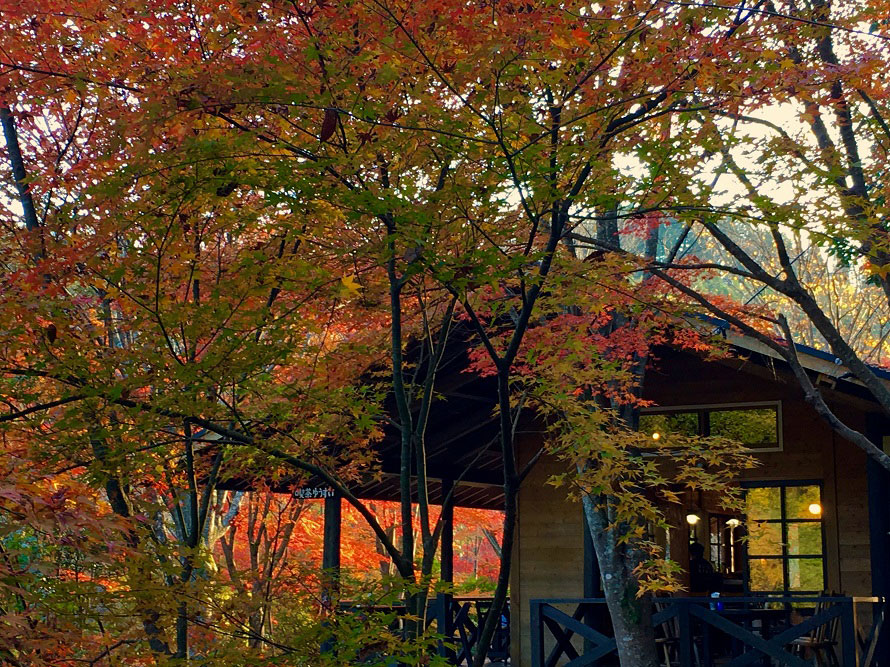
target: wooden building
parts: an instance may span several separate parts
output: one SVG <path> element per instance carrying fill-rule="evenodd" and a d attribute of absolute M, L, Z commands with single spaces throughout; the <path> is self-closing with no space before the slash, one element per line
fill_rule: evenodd
<path fill-rule="evenodd" d="M 804 400 L 803 393 L 785 364 L 755 342 L 738 337 L 732 358 L 707 362 L 692 354 L 667 351 L 647 374 L 643 395 L 658 404 L 641 415 L 641 429 L 665 438 L 672 427 L 686 434 L 745 436 L 738 426 L 751 419 L 750 447 L 760 465 L 753 469 L 740 471 L 736 482 L 746 488 L 748 501 L 743 512 L 722 508 L 720 499 L 706 494 L 687 494 L 682 506 L 668 509 L 673 531 L 665 537 L 672 559 L 685 566 L 689 561 L 689 541 L 699 541 L 717 572 L 738 588 L 738 592 L 819 595 L 825 590 L 849 596 L 887 595 L 890 570 L 888 531 L 890 476 L 857 447 L 836 435 Z M 519 492 L 519 521 L 511 583 L 513 664 L 532 665 L 530 653 L 530 600 L 544 598 L 590 598 L 600 596 L 599 575 L 579 503 L 568 500 L 564 493 L 547 485 L 547 478 L 564 470 L 559 460 L 542 458 Z M 831 356 L 802 347 L 799 356 L 833 409 L 849 426 L 867 433 L 875 443 L 886 443 L 890 428 L 868 395 Z M 538 445 L 532 437 L 519 442 L 520 454 L 529 457 Z M 890 373 L 880 372 L 884 380 L 890 382 Z M 764 426 L 772 420 L 774 431 Z"/>
<path fill-rule="evenodd" d="M 744 510 L 728 510 L 712 495 L 687 493 L 682 504 L 667 509 L 673 530 L 661 537 L 672 559 L 686 567 L 690 542 L 699 542 L 726 586 L 737 593 L 820 594 L 825 590 L 848 596 L 890 596 L 890 475 L 857 447 L 836 435 L 805 401 L 803 393 L 786 364 L 769 349 L 747 338 L 731 338 L 733 354 L 710 362 L 694 354 L 670 349 L 660 350 L 646 377 L 643 396 L 656 404 L 641 415 L 641 430 L 668 440 L 673 433 L 732 436 L 748 444 L 760 465 L 740 472 L 734 482 L 747 489 Z M 521 486 L 510 595 L 511 663 L 523 667 L 540 664 L 532 655 L 533 620 L 530 616 L 532 600 L 596 598 L 601 594 L 600 575 L 579 503 L 568 499 L 565 491 L 548 484 L 550 476 L 563 472 L 565 464 L 547 455 L 540 457 Z M 502 504 L 500 463 L 494 415 L 495 389 L 491 381 L 464 372 L 467 351 L 463 348 L 449 358 L 437 389 L 446 401 L 432 416 L 428 431 L 429 476 L 447 490 L 457 478 L 457 505 L 497 508 Z M 867 393 L 831 355 L 799 345 L 800 360 L 837 416 L 881 446 L 890 442 L 890 423 Z M 542 446 L 542 431 L 532 423 L 516 436 L 520 464 L 533 458 Z M 326 565 L 336 565 L 338 500 L 328 498 Z M 354 490 L 360 497 L 397 499 L 395 480 L 377 480 Z M 380 453 L 384 471 L 397 472 L 396 445 L 384 443 Z M 879 644 L 884 664 L 890 664 L 890 630 Z M 450 544 L 443 545 L 443 575 L 450 574 Z M 890 372 L 876 370 L 879 377 L 890 385 Z"/>

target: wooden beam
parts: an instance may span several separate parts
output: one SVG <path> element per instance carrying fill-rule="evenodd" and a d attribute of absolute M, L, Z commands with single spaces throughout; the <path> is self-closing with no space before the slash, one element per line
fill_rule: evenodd
<path fill-rule="evenodd" d="M 460 479 L 462 486 L 473 486 L 486 487 L 503 485 L 503 476 L 497 471 L 473 470 L 465 471 L 461 466 L 437 465 L 430 463 L 428 469 L 427 476 L 428 480 Z M 398 460 L 393 459 L 381 461 L 381 475 L 385 477 L 398 476 Z"/>

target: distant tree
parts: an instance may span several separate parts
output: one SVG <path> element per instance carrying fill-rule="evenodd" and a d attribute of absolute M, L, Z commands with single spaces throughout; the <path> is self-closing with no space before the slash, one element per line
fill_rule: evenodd
<path fill-rule="evenodd" d="M 674 264 L 672 256 L 655 264 L 654 272 L 699 302 L 700 307 L 763 343 L 787 360 L 808 400 L 833 429 L 890 471 L 890 458 L 880 447 L 835 414 L 802 366 L 792 343 L 800 340 L 831 351 L 890 417 L 890 392 L 867 363 L 882 363 L 888 356 L 886 323 L 890 297 L 890 229 L 887 224 L 887 187 L 885 165 L 890 138 L 885 67 L 888 56 L 888 9 L 881 2 L 809 2 L 764 4 L 764 26 L 776 35 L 757 66 L 747 69 L 746 85 L 733 108 L 713 109 L 690 121 L 698 146 L 691 146 L 689 131 L 677 132 L 677 149 L 697 156 L 698 163 L 665 175 L 680 219 L 686 235 L 706 234 L 721 253 L 686 263 L 687 268 L 705 267 L 724 280 L 742 281 L 766 308 L 756 324 L 707 297 L 707 285 L 680 285 L 663 271 Z"/>

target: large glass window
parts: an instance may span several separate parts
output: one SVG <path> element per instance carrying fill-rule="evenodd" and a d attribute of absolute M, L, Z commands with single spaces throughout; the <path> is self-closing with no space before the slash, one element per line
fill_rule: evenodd
<path fill-rule="evenodd" d="M 751 591 L 820 593 L 824 588 L 824 545 L 823 540 L 821 486 L 811 483 L 786 482 L 763 486 L 751 486 L 746 491 L 747 559 L 749 586 Z"/>
<path fill-rule="evenodd" d="M 669 409 L 657 408 L 642 412 L 640 416 L 639 430 L 659 441 L 665 446 L 671 447 L 671 436 L 717 436 L 732 439 L 742 443 L 753 451 L 776 451 L 781 449 L 779 403 L 738 405 L 719 405 Z"/>

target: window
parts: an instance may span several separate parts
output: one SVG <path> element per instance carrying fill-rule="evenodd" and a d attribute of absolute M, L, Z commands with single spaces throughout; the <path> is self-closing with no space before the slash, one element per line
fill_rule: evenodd
<path fill-rule="evenodd" d="M 823 539 L 821 487 L 817 484 L 804 482 L 787 482 L 760 486 L 749 486 L 746 493 L 747 563 L 748 584 L 751 591 L 788 593 L 793 592 L 820 593 L 824 588 L 824 543 Z"/>
<path fill-rule="evenodd" d="M 696 406 L 645 410 L 640 415 L 639 430 L 659 440 L 666 446 L 670 446 L 671 435 L 690 436 L 720 436 L 738 441 L 754 452 L 781 451 L 781 412 L 779 402 L 765 403 Z"/>
<path fill-rule="evenodd" d="M 709 514 L 709 523 L 708 539 L 709 547 L 709 559 L 716 571 L 725 574 L 736 574 L 740 576 L 743 562 L 743 542 L 740 527 L 743 522 L 738 516 L 731 515 Z"/>

